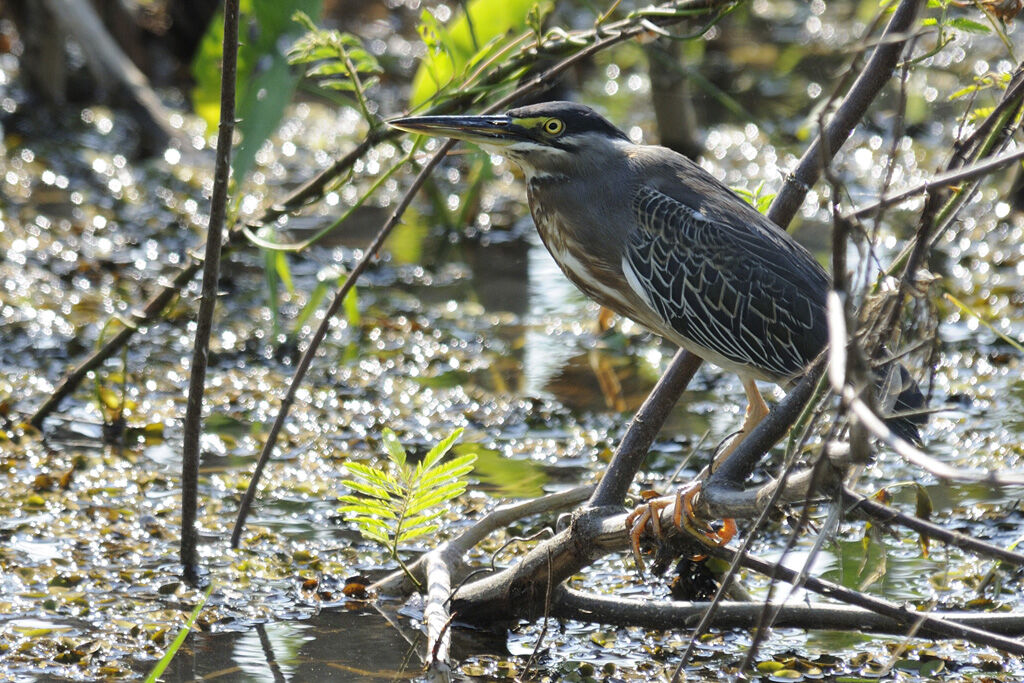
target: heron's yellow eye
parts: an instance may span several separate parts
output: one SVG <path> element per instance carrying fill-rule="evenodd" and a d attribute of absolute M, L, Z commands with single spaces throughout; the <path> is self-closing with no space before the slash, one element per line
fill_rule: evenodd
<path fill-rule="evenodd" d="M 564 124 L 562 120 L 555 118 L 550 118 L 543 125 L 544 131 L 550 135 L 559 135 L 564 129 Z"/>

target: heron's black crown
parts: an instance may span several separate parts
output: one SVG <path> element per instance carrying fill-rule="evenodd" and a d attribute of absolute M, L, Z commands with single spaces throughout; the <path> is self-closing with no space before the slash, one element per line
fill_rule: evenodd
<path fill-rule="evenodd" d="M 568 137 L 590 133 L 602 134 L 610 138 L 631 141 L 627 135 L 591 108 L 577 103 L 565 101 L 554 101 L 524 106 L 510 110 L 505 114 L 514 121 L 526 119 L 555 118 L 561 120 L 564 125 L 563 137 Z"/>

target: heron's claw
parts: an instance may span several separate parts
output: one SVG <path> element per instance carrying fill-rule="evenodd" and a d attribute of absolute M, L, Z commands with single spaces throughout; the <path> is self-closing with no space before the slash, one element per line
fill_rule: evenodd
<path fill-rule="evenodd" d="M 685 530 L 707 546 L 720 547 L 728 543 L 735 535 L 737 528 L 733 518 L 722 519 L 722 527 L 717 530 L 696 514 L 693 508 L 693 499 L 701 488 L 700 482 L 693 482 L 677 490 L 674 499 L 658 498 L 651 499 L 637 507 L 626 519 L 626 525 L 630 532 L 631 547 L 638 567 L 642 572 L 645 566 L 640 554 L 640 540 L 650 522 L 652 532 L 657 538 L 662 536 L 660 514 L 666 507 L 673 506 L 673 522 L 678 529 Z M 703 559 L 703 555 L 692 559 Z"/>

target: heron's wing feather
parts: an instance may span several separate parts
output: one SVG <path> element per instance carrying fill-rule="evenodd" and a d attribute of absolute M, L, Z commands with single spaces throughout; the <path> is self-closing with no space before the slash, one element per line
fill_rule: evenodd
<path fill-rule="evenodd" d="M 649 186 L 642 186 L 633 194 L 632 205 L 636 228 L 631 232 L 623 259 L 627 282 L 676 333 L 693 344 L 714 352 L 737 365 L 755 368 L 775 377 L 789 377 L 800 371 L 824 346 L 828 338 L 823 311 L 828 276 L 803 248 L 793 249 L 788 236 L 780 238 L 760 223 L 767 220 L 751 208 L 717 212 L 685 203 Z"/>

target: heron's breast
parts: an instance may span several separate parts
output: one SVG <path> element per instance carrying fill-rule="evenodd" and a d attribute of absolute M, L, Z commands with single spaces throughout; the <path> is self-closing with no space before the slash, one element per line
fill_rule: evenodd
<path fill-rule="evenodd" d="M 567 278 L 587 296 L 601 305 L 653 329 L 657 329 L 646 307 L 632 291 L 625 279 L 621 266 L 621 259 L 608 258 L 607 253 L 617 253 L 601 242 L 601 231 L 589 225 L 580 225 L 578 221 L 567 221 L 561 212 L 551 209 L 539 196 L 532 183 L 528 187 L 528 196 L 532 216 L 542 241 Z"/>

